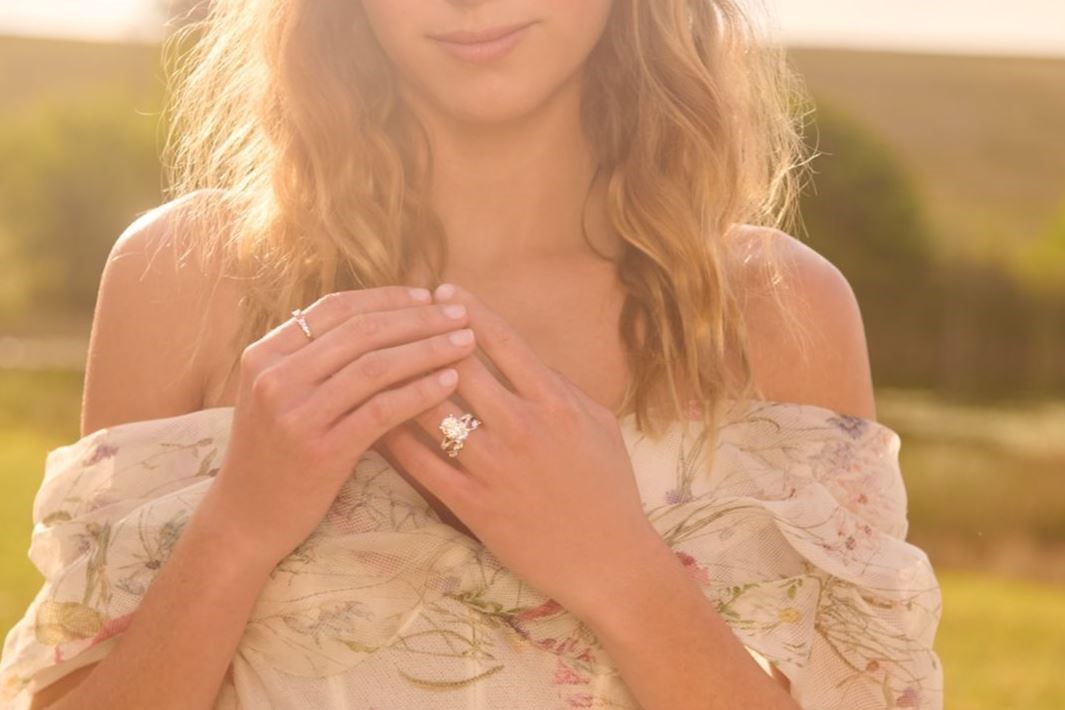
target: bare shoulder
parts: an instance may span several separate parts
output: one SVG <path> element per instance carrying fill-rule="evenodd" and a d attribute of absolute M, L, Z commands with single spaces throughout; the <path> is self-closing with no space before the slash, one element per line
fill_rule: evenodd
<path fill-rule="evenodd" d="M 225 284 L 218 279 L 216 270 L 197 259 L 188 246 L 197 235 L 189 231 L 202 221 L 188 217 L 201 213 L 210 196 L 206 191 L 189 194 L 161 205 L 139 216 L 116 239 L 102 272 L 89 343 L 82 403 L 81 426 L 82 437 L 101 428 L 127 422 L 179 415 L 201 408 L 204 380 L 213 343 L 214 317 L 224 312 Z"/>
<path fill-rule="evenodd" d="M 859 303 L 847 278 L 833 263 L 799 239 L 779 229 L 740 224 L 731 237 L 730 263 L 743 299 L 754 379 L 764 399 L 812 404 L 875 420 L 875 402 L 868 348 Z"/>

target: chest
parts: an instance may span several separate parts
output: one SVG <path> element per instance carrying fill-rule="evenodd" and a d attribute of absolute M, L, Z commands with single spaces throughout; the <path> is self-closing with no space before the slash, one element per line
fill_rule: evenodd
<path fill-rule="evenodd" d="M 574 266 L 565 269 L 555 268 L 538 271 L 509 270 L 505 275 L 471 278 L 456 275 L 448 278 L 472 292 L 486 305 L 503 317 L 530 346 L 545 364 L 559 371 L 584 390 L 594 400 L 612 408 L 620 402 L 629 378 L 628 366 L 617 326 L 623 299 L 612 268 Z M 236 402 L 240 379 L 239 369 L 227 379 L 224 375 L 228 362 L 220 356 L 217 363 L 209 363 L 202 408 L 232 405 Z"/>
<path fill-rule="evenodd" d="M 509 269 L 506 273 L 473 279 L 459 274 L 449 275 L 448 279 L 468 290 L 505 319 L 547 365 L 559 371 L 584 390 L 592 399 L 613 408 L 621 401 L 629 376 L 624 350 L 617 328 L 623 298 L 612 269 L 586 265 L 556 266 L 542 271 Z M 240 381 L 239 370 L 223 383 L 225 362 L 211 367 L 202 408 L 235 405 Z M 420 485 L 383 446 L 378 450 L 399 474 L 427 500 L 442 520 L 465 533 L 475 537 L 443 503 Z"/>

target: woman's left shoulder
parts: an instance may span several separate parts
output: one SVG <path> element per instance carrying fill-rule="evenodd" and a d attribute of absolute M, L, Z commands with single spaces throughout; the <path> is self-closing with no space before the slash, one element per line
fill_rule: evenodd
<path fill-rule="evenodd" d="M 849 280 L 835 264 L 803 241 L 780 229 L 745 224 L 736 226 L 728 238 L 729 267 L 740 296 L 747 325 L 749 350 L 756 383 L 766 399 L 812 404 L 875 420 L 875 406 L 869 352 L 859 302 Z"/>

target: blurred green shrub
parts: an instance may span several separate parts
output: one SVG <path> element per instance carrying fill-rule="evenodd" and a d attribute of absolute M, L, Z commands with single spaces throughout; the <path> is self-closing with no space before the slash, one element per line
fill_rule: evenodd
<path fill-rule="evenodd" d="M 821 153 L 813 162 L 814 175 L 801 200 L 805 241 L 840 268 L 852 285 L 862 309 L 876 384 L 933 386 L 937 375 L 936 335 L 941 329 L 941 311 L 936 306 L 934 243 L 913 178 L 889 148 L 867 126 L 830 104 L 820 102 L 805 139 Z"/>
<path fill-rule="evenodd" d="M 12 114 L 0 115 L 0 252 L 4 255 L 0 294 L 0 318 L 11 324 L 44 312 L 63 316 L 91 314 L 104 261 L 117 236 L 137 214 L 160 203 L 162 178 L 157 149 L 163 135 L 159 117 L 135 109 L 137 100 L 124 91 L 94 88 L 92 93 L 47 97 Z"/>
<path fill-rule="evenodd" d="M 947 395 L 969 398 L 1065 394 L 1065 248 L 1065 211 L 1048 238 L 1033 251 L 1031 273 L 1040 275 L 1043 288 L 1034 288 L 1035 278 L 1020 282 L 1008 264 L 970 262 L 942 250 L 925 217 L 920 187 L 888 146 L 865 125 L 822 100 L 806 139 L 822 153 L 813 163 L 815 173 L 801 203 L 806 241 L 838 266 L 848 278 L 861 304 L 875 382 L 879 386 L 926 387 Z"/>
<path fill-rule="evenodd" d="M 1021 254 L 1020 270 L 1034 287 L 1044 293 L 1055 294 L 1065 294 L 1065 197 L 1063 197 L 1056 216 L 1043 237 Z"/>

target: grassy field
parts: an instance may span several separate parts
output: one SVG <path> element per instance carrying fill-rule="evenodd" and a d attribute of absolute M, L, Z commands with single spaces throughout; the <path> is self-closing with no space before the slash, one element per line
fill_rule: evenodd
<path fill-rule="evenodd" d="M 949 403 L 918 392 L 882 390 L 878 392 L 878 418 L 892 425 L 901 436 L 900 459 L 909 495 L 910 539 L 927 550 L 934 561 L 951 567 L 978 568 L 999 574 L 1065 584 L 1065 436 L 1065 402 L 995 404 Z"/>
<path fill-rule="evenodd" d="M 1062 562 L 1052 554 L 1065 538 L 1065 484 L 1065 444 L 1052 434 L 1065 429 L 1065 403 L 1041 406 L 1021 404 L 997 408 L 945 403 L 910 392 L 878 391 L 879 419 L 899 431 L 903 441 L 902 460 L 910 504 L 910 541 L 928 550 L 942 587 L 945 609 L 935 647 L 945 667 L 948 708 L 979 710 L 1014 708 L 1049 710 L 1065 707 L 1065 678 L 1055 667 L 1065 656 L 1065 584 L 1025 579 L 1021 576 L 1054 578 Z M 77 439 L 81 381 L 80 372 L 47 372 L 28 374 L 0 369 L 0 482 L 6 495 L 0 498 L 0 626 L 4 633 L 21 616 L 41 581 L 25 555 L 29 544 L 31 504 L 41 478 L 46 452 Z"/>

